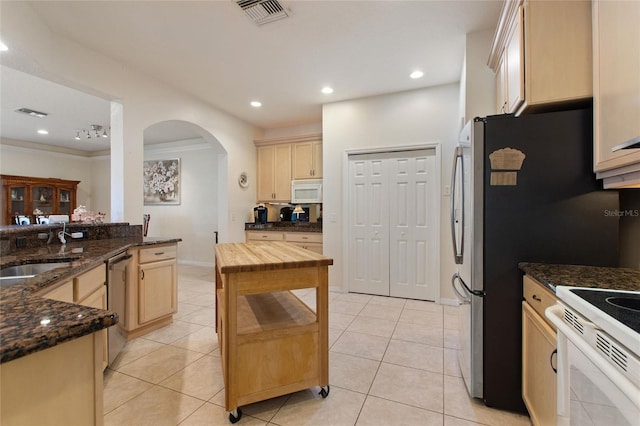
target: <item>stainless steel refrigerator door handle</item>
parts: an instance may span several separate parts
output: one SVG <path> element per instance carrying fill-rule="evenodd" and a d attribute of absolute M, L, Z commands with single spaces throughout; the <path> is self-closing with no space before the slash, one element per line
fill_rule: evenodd
<path fill-rule="evenodd" d="M 456 236 L 456 229 L 455 206 L 456 194 L 458 189 L 456 184 L 457 180 L 456 177 L 458 168 L 458 164 L 460 164 L 463 175 L 464 173 L 464 168 L 462 152 L 463 152 L 461 147 L 457 147 L 454 153 L 454 157 L 452 171 L 450 202 L 450 217 L 452 241 L 455 263 L 458 264 L 463 264 L 464 227 L 464 210 L 465 200 L 464 185 L 460 186 L 462 198 L 462 212 L 460 216 L 462 233 L 460 241 L 460 246 L 458 247 Z M 462 177 L 464 180 L 464 175 Z"/>
<path fill-rule="evenodd" d="M 462 282 L 460 275 L 457 273 L 452 276 L 451 284 L 454 291 L 460 300 L 464 303 L 470 303 L 472 299 L 468 296 L 461 293 L 458 289 L 455 282 L 457 278 L 459 280 Z"/>

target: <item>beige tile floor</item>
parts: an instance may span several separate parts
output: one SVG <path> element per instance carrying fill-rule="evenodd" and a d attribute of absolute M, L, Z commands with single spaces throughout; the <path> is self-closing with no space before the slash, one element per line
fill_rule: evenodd
<path fill-rule="evenodd" d="M 323 426 L 346 425 L 441 425 L 452 426 L 491 425 L 530 425 L 529 418 L 489 408 L 468 397 L 455 358 L 458 321 L 456 308 L 427 302 L 357 294 L 331 293 L 330 298 L 330 395 L 324 400 L 315 388 L 242 407 L 243 415 L 238 425 L 316 425 Z M 105 425 L 163 426 L 230 425 L 224 408 L 224 393 L 219 352 L 214 327 L 214 289 L 212 268 L 179 265 L 179 308 L 173 324 L 128 342 L 113 368 L 105 372 L 104 413 Z M 312 290 L 298 292 L 299 297 L 311 306 L 316 306 Z"/>

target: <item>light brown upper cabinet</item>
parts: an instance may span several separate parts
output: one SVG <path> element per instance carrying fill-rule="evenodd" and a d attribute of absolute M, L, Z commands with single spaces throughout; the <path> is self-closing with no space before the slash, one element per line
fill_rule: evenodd
<path fill-rule="evenodd" d="M 254 140 L 257 151 L 257 202 L 291 202 L 291 179 L 322 178 L 322 134 L 311 134 L 300 136 L 280 138 L 274 138 Z"/>
<path fill-rule="evenodd" d="M 525 112 L 532 112 L 552 110 L 570 103 L 576 103 L 587 100 L 592 96 L 592 85 L 591 2 L 585 1 L 505 0 L 494 38 L 488 64 L 496 74 L 496 112 L 521 114 Z"/>
<path fill-rule="evenodd" d="M 640 136 L 640 1 L 593 1 L 594 61 L 593 59 L 594 91 L 594 170 L 599 178 L 604 178 L 604 188 L 625 187 L 640 187 L 640 149 L 631 149 L 611 151 L 615 147 Z"/>
<path fill-rule="evenodd" d="M 257 196 L 259 202 L 288 201 L 291 199 L 291 144 L 277 144 L 273 145 L 261 146 L 257 148 L 258 167 L 257 188 Z"/>
<path fill-rule="evenodd" d="M 316 141 L 304 142 L 292 144 L 293 156 L 292 167 L 293 179 L 307 179 L 312 178 L 316 179 L 322 177 L 322 141 Z"/>

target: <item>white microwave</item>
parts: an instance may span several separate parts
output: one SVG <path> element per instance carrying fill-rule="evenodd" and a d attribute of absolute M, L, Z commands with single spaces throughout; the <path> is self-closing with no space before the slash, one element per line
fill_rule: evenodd
<path fill-rule="evenodd" d="M 293 180 L 291 183 L 291 204 L 299 204 L 322 203 L 322 179 L 307 179 L 305 180 Z"/>

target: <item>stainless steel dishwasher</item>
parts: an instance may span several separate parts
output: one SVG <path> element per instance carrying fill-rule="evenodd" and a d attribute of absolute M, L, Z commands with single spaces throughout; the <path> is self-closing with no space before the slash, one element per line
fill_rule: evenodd
<path fill-rule="evenodd" d="M 108 364 L 110 367 L 127 341 L 120 331 L 120 326 L 125 320 L 126 307 L 127 269 L 130 264 L 132 256 L 124 251 L 107 260 L 107 309 L 116 312 L 119 318 L 119 323 L 108 328 Z"/>

